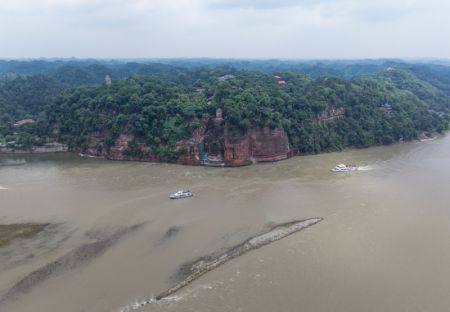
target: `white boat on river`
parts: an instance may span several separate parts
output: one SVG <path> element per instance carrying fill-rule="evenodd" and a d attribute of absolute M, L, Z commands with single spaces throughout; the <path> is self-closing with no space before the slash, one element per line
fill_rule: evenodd
<path fill-rule="evenodd" d="M 343 172 L 358 171 L 359 169 L 359 167 L 355 165 L 350 165 L 340 164 L 338 165 L 332 169 L 331 170 L 331 171 L 336 172 Z"/>
<path fill-rule="evenodd" d="M 188 190 L 186 191 L 181 190 L 174 193 L 169 196 L 170 199 L 178 199 L 192 197 L 193 195 L 193 193 L 192 192 Z"/>

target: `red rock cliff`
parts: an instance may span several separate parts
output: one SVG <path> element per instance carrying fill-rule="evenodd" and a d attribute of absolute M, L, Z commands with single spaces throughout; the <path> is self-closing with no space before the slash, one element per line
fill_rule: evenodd
<path fill-rule="evenodd" d="M 252 145 L 252 156 L 257 162 L 272 161 L 277 161 L 282 160 L 287 158 L 290 150 L 289 145 L 288 137 L 284 130 L 280 129 L 275 129 L 271 130 L 268 126 L 264 128 L 257 128 L 251 130 Z"/>
<path fill-rule="evenodd" d="M 224 145 L 224 161 L 226 165 L 231 166 L 240 166 L 247 165 L 252 163 L 252 141 L 250 131 L 243 136 L 238 138 L 230 138 L 229 136 L 225 136 Z"/>
<path fill-rule="evenodd" d="M 246 165 L 255 162 L 262 162 L 277 161 L 285 159 L 290 155 L 290 151 L 288 137 L 284 130 L 280 129 L 271 129 L 268 127 L 263 128 L 255 128 L 248 130 L 244 136 L 237 138 L 232 138 L 225 136 L 224 157 L 225 164 L 231 166 L 237 166 Z"/>
<path fill-rule="evenodd" d="M 269 127 L 249 129 L 243 136 L 232 136 L 224 134 L 226 126 L 213 120 L 210 127 L 207 126 L 209 119 L 206 115 L 201 121 L 199 126 L 194 132 L 191 139 L 178 142 L 176 150 L 185 150 L 185 154 L 181 155 L 178 159 L 178 163 L 184 164 L 195 165 L 222 162 L 228 166 L 241 166 L 248 165 L 254 162 L 266 162 L 283 160 L 287 158 L 292 154 L 289 145 L 288 137 L 284 130 L 280 129 L 270 129 Z M 152 161 L 165 161 L 158 155 L 152 154 L 150 149 L 143 143 L 138 143 L 138 147 L 142 153 L 142 157 L 137 157 L 125 155 L 129 142 L 135 139 L 133 135 L 124 133 L 119 136 L 114 145 L 107 150 L 103 144 L 106 133 L 92 133 L 87 143 L 86 155 L 102 156 L 110 159 L 119 160 Z"/>
<path fill-rule="evenodd" d="M 104 139 L 106 134 L 104 133 L 92 133 L 87 142 L 86 141 L 87 148 L 85 152 L 87 155 L 94 156 L 103 157 L 114 160 L 144 161 L 161 161 L 157 155 L 150 153 L 150 149 L 146 147 L 144 143 L 139 143 L 138 146 L 145 156 L 141 157 L 137 157 L 125 155 L 124 152 L 128 147 L 128 143 L 133 140 L 134 140 L 134 136 L 131 134 L 121 134 L 116 140 L 114 145 L 110 147 L 108 152 L 102 143 Z"/>

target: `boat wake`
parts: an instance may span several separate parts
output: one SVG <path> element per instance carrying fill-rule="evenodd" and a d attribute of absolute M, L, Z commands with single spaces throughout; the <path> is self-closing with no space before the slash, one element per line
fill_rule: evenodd
<path fill-rule="evenodd" d="M 105 157 L 103 156 L 96 156 L 87 154 L 79 153 L 78 155 L 81 157 L 86 158 L 101 159 L 105 159 Z"/>
<path fill-rule="evenodd" d="M 156 299 L 152 298 L 150 299 L 146 300 L 137 300 L 134 302 L 120 309 L 119 312 L 127 312 L 139 309 L 140 308 L 151 304 L 159 302 Z"/>
<path fill-rule="evenodd" d="M 132 303 L 118 310 L 120 312 L 127 312 L 134 311 L 149 305 L 154 304 L 159 304 L 157 305 L 174 303 L 182 301 L 185 297 L 184 295 L 171 295 L 173 296 L 166 297 L 159 300 L 153 297 L 149 299 L 143 300 L 136 300 Z"/>
<path fill-rule="evenodd" d="M 423 138 L 418 141 L 423 142 L 433 141 L 437 139 L 437 135 L 436 137 L 431 137 Z"/>
<path fill-rule="evenodd" d="M 372 166 L 359 166 L 358 169 L 358 171 L 370 171 L 374 169 Z"/>

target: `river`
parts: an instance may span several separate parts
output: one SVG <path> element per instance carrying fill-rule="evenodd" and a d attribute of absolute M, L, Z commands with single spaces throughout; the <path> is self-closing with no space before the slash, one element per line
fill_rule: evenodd
<path fill-rule="evenodd" d="M 137 311 L 239 311 L 248 312 L 297 311 L 447 311 L 450 304 L 450 208 L 450 135 L 435 140 L 293 158 L 285 161 L 238 168 L 213 168 L 147 163 L 121 162 L 84 158 L 69 154 L 0 157 L 0 224 L 17 223 L 51 223 L 45 230 L 32 239 L 16 240 L 0 250 L 0 296 L 12 293 L 12 298 L 0 303 L 0 311 L 40 312 L 57 311 L 120 311 L 137 300 L 148 300 L 177 283 L 177 272 L 182 265 L 198 258 L 223 251 L 242 242 L 274 224 L 318 217 L 323 221 L 302 231 L 236 258 L 208 273 L 168 298 L 145 306 Z M 329 169 L 340 163 L 363 165 L 365 170 L 352 173 L 332 173 Z M 179 189 L 191 189 L 196 196 L 183 200 L 169 200 L 167 195 Z M 26 287 L 18 282 L 25 279 Z M 37 271 L 45 274 L 29 274 Z"/>

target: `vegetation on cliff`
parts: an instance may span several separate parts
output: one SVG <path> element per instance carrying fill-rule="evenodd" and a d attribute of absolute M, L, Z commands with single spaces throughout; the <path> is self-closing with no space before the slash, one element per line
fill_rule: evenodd
<path fill-rule="evenodd" d="M 442 132 L 448 129 L 449 120 L 447 113 L 450 106 L 450 68 L 421 65 L 415 66 L 404 64 L 398 68 L 384 68 L 372 73 L 378 66 L 359 64 L 357 71 L 366 75 L 354 76 L 347 74 L 315 78 L 295 71 L 272 73 L 240 70 L 227 67 L 209 68 L 183 68 L 166 65 L 131 65 L 109 69 L 105 65 L 80 66 L 71 64 L 50 70 L 46 75 L 33 75 L 4 78 L 0 85 L 0 141 L 16 140 L 23 144 L 38 144 L 55 139 L 73 148 L 83 150 L 93 133 L 100 138 L 99 148 L 108 150 L 123 133 L 134 137 L 124 152 L 127 156 L 144 157 L 144 153 L 159 154 L 165 159 L 174 159 L 185 151 L 176 149 L 177 142 L 189 139 L 200 126 L 203 115 L 214 116 L 217 108 L 221 108 L 228 136 L 238 136 L 255 127 L 282 128 L 288 135 L 291 146 L 303 153 L 316 153 L 341 149 L 347 147 L 364 147 L 377 144 L 390 144 L 398 141 L 418 138 L 423 133 Z M 105 68 L 129 77 L 114 80 L 110 86 L 103 84 Z M 14 128 L 13 123 L 22 118 L 34 118 L 36 123 Z M 344 73 L 356 71 L 354 64 L 345 71 L 342 66 L 337 66 L 335 71 Z"/>
<path fill-rule="evenodd" d="M 191 121 L 201 116 L 206 109 L 206 100 L 204 95 L 190 92 L 174 84 L 162 82 L 156 79 L 147 77 L 131 77 L 114 82 L 111 87 L 103 86 L 82 87 L 66 91 L 46 107 L 46 114 L 49 128 L 56 127 L 59 139 L 73 147 L 81 147 L 91 133 L 103 133 L 106 147 L 112 146 L 121 133 L 132 133 L 140 142 L 144 142 L 156 150 L 164 146 L 173 147 L 178 140 L 188 138 L 196 126 Z M 137 155 L 138 150 L 130 145 L 130 153 Z"/>
<path fill-rule="evenodd" d="M 26 146 L 37 145 L 42 145 L 47 142 L 50 134 L 45 131 L 43 126 L 48 123 L 45 115 L 45 106 L 53 100 L 53 98 L 61 93 L 63 89 L 63 85 L 59 82 L 47 76 L 41 75 L 35 75 L 33 76 L 19 76 L 12 79 L 6 79 L 0 80 L 0 144 L 6 142 L 15 141 L 19 144 Z M 28 118 L 34 118 L 36 122 L 32 124 L 28 124 L 21 127 L 14 127 L 15 122 Z"/>

